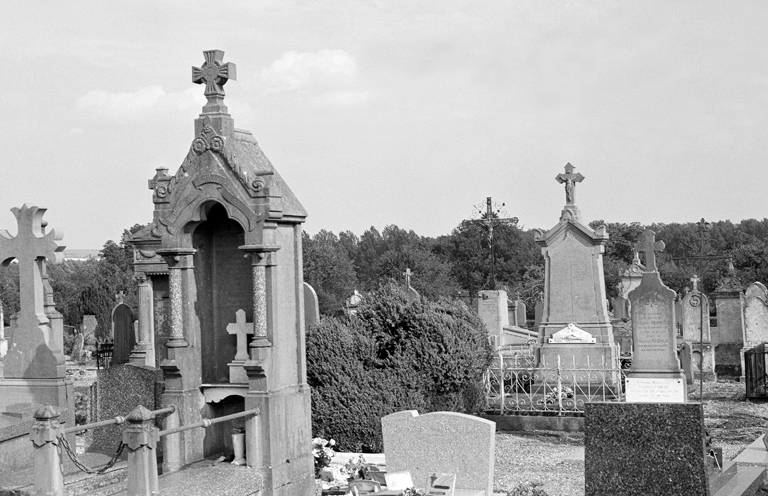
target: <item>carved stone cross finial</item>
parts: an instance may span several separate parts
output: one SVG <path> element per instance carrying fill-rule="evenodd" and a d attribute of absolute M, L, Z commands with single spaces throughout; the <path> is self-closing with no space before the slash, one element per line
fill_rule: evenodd
<path fill-rule="evenodd" d="M 574 174 L 573 171 L 576 168 L 569 163 L 567 163 L 565 167 L 565 173 L 561 173 L 556 176 L 556 180 L 560 183 L 565 184 L 566 198 L 566 205 L 575 205 L 575 184 L 581 182 L 585 177 L 579 173 Z"/>
<path fill-rule="evenodd" d="M 45 223 L 42 218 L 46 210 L 45 208 L 24 204 L 21 208 L 13 208 L 12 211 L 17 220 L 18 230 L 16 237 L 12 237 L 6 230 L 0 230 L 0 263 L 7 265 L 14 257 L 18 262 L 19 272 L 20 298 L 22 305 L 19 316 L 19 328 L 23 330 L 24 326 L 35 327 L 48 321 L 44 313 L 44 293 L 41 262 L 46 258 L 54 263 L 61 263 L 64 257 L 62 252 L 65 247 L 56 242 L 62 239 L 62 235 L 54 230 L 45 233 L 44 227 Z"/>
<path fill-rule="evenodd" d="M 664 241 L 655 241 L 655 232 L 647 228 L 643 233 L 641 241 L 636 247 L 637 250 L 645 253 L 645 263 L 646 271 L 652 272 L 657 270 L 655 251 L 663 251 L 665 247 Z"/>
<path fill-rule="evenodd" d="M 205 90 L 204 94 L 208 100 L 207 104 L 203 109 L 203 113 L 226 113 L 227 109 L 222 102 L 225 95 L 223 87 L 229 79 L 236 80 L 236 65 L 233 63 L 222 63 L 224 52 L 221 50 L 204 51 L 205 62 L 200 68 L 196 67 L 192 67 L 192 82 L 198 84 L 205 84 Z"/>
<path fill-rule="evenodd" d="M 248 350 L 247 335 L 253 334 L 253 323 L 246 323 L 245 311 L 242 308 L 236 311 L 236 322 L 228 324 L 226 329 L 229 334 L 235 334 L 237 337 L 237 352 L 234 359 L 238 361 L 246 361 L 249 359 Z"/>
<path fill-rule="evenodd" d="M 690 280 L 693 284 L 693 292 L 698 292 L 698 283 L 701 279 L 697 276 L 699 275 L 694 274 L 694 275 Z"/>

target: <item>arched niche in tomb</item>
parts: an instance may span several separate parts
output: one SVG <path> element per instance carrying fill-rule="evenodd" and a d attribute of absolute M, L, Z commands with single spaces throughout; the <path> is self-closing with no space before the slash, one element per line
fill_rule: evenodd
<path fill-rule="evenodd" d="M 245 418 L 238 418 L 231 420 L 215 424 L 206 429 L 203 449 L 205 458 L 220 454 L 227 455 L 233 453 L 232 434 L 239 430 L 244 430 L 245 426 Z M 245 409 L 245 399 L 243 395 L 237 394 L 230 394 L 216 401 L 208 402 L 204 404 L 200 412 L 202 419 L 213 419 L 240 412 Z"/>
<path fill-rule="evenodd" d="M 196 251 L 193 258 L 196 290 L 195 314 L 199 322 L 201 335 L 201 349 L 203 353 L 202 382 L 212 384 L 229 382 L 229 368 L 227 364 L 236 356 L 237 348 L 235 336 L 226 332 L 227 325 L 232 322 L 237 311 L 242 308 L 246 313 L 246 321 L 252 322 L 252 288 L 251 265 L 238 247 L 244 245 L 244 230 L 238 221 L 230 218 L 224 206 L 217 202 L 211 201 L 201 205 L 203 220 L 196 224 L 192 233 L 192 246 Z"/>

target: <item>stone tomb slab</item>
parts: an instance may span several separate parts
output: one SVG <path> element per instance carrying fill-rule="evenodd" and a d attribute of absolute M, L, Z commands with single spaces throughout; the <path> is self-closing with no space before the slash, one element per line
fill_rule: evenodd
<path fill-rule="evenodd" d="M 705 455 L 703 410 L 700 403 L 671 404 L 615 403 L 586 403 L 585 411 L 585 496 L 613 496 L 619 494 L 627 496 L 710 495 Z"/>
<path fill-rule="evenodd" d="M 492 495 L 495 455 L 495 439 L 496 423 L 469 415 L 451 412 L 436 412 L 420 415 L 414 410 L 394 413 L 382 418 L 383 440 L 388 472 L 410 471 L 415 482 L 421 483 L 434 473 L 447 473 L 456 474 L 456 495 L 462 490 L 484 491 L 486 495 Z"/>

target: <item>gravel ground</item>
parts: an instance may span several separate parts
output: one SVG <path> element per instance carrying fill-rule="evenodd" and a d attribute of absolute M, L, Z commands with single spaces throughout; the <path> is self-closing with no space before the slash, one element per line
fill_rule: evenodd
<path fill-rule="evenodd" d="M 499 431 L 496 436 L 496 453 L 494 479 L 494 491 L 507 492 L 522 484 L 544 490 L 550 496 L 584 495 L 584 433 L 565 433 L 541 431 L 529 434 Z"/>

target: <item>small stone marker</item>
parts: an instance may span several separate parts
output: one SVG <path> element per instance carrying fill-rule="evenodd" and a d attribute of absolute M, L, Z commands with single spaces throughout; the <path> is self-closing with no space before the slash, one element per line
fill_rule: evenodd
<path fill-rule="evenodd" d="M 57 243 L 63 237 L 52 229 L 44 234 L 44 222 L 42 218 L 47 209 L 25 204 L 20 208 L 13 208 L 12 211 L 17 220 L 18 226 L 17 236 L 13 237 L 5 230 L 0 230 L 0 263 L 5 265 L 15 258 L 18 262 L 20 308 L 9 351 L 4 360 L 4 377 L 9 378 L 56 378 L 65 377 L 64 357 L 61 350 L 52 350 L 47 343 L 56 343 L 44 311 L 44 291 L 41 268 L 46 259 L 54 263 L 62 263 L 64 246 Z"/>
<path fill-rule="evenodd" d="M 81 362 L 83 357 L 84 337 L 83 333 L 79 332 L 75 334 L 75 338 L 73 346 L 72 351 L 71 359 L 76 362 Z"/>
<path fill-rule="evenodd" d="M 304 307 L 305 330 L 309 330 L 309 328 L 315 325 L 320 319 L 318 298 L 316 292 L 313 287 L 306 282 L 303 283 Z"/>
<path fill-rule="evenodd" d="M 634 351 L 631 368 L 627 372 L 626 393 L 628 402 L 684 402 L 687 397 L 685 378 L 680 368 L 677 356 L 674 304 L 676 293 L 663 284 L 656 267 L 655 252 L 664 248 L 664 242 L 655 242 L 655 232 L 646 229 L 638 249 L 646 253 L 646 262 L 640 285 L 629 294 L 631 304 Z"/>
<path fill-rule="evenodd" d="M 456 474 L 438 473 L 433 473 L 428 477 L 426 486 L 426 496 L 454 496 L 454 492 L 456 487 Z"/>
<path fill-rule="evenodd" d="M 690 345 L 685 341 L 683 341 L 678 350 L 678 355 L 680 362 L 680 364 L 686 379 L 686 383 L 689 385 L 693 385 L 694 381 L 693 375 L 692 352 Z"/>
<path fill-rule="evenodd" d="M 465 414 L 451 412 L 434 412 L 422 415 L 412 409 L 387 415 L 381 419 L 383 439 L 387 469 L 395 472 L 409 470 L 416 481 L 425 481 L 432 473 L 449 473 L 456 474 L 456 490 L 484 491 L 488 495 L 492 495 L 495 455 L 495 444 L 496 424 L 491 421 Z"/>
<path fill-rule="evenodd" d="M 253 323 L 246 323 L 245 311 L 242 309 L 236 310 L 236 322 L 228 324 L 226 329 L 228 333 L 236 335 L 237 339 L 237 352 L 233 362 L 229 363 L 230 371 L 230 383 L 248 383 L 248 378 L 242 364 L 249 359 L 248 348 L 248 335 L 253 334 Z"/>
<path fill-rule="evenodd" d="M 402 491 L 414 487 L 412 477 L 410 472 L 406 470 L 407 471 L 388 472 L 385 474 L 385 478 L 388 491 Z"/>

